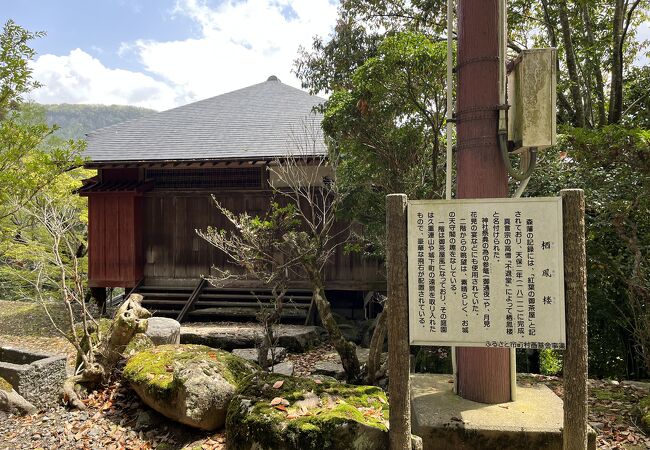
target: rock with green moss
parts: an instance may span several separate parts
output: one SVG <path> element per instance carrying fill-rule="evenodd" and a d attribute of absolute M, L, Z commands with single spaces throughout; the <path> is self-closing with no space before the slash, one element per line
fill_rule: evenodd
<path fill-rule="evenodd" d="M 8 414 L 24 415 L 36 413 L 37 409 L 33 404 L 26 400 L 14 390 L 12 385 L 0 376 L 0 411 L 10 413 Z"/>
<path fill-rule="evenodd" d="M 200 429 L 211 430 L 222 428 L 225 422 L 227 407 L 242 380 L 256 371 L 257 366 L 225 351 L 214 349 L 205 346 L 189 344 L 185 345 L 162 345 L 137 353 L 129 359 L 122 374 L 143 401 L 153 409 L 171 419 Z"/>
<path fill-rule="evenodd" d="M 149 336 L 144 333 L 137 333 L 131 340 L 125 349 L 123 353 L 125 357 L 130 357 L 138 353 L 149 349 L 155 346 L 154 342 L 152 340 Z"/>
<path fill-rule="evenodd" d="M 260 372 L 251 376 L 238 391 L 230 405 L 226 425 L 228 450 L 247 450 L 251 449 L 278 450 L 320 450 L 327 449 L 376 450 L 388 448 L 388 404 L 385 393 L 378 387 L 348 385 L 336 382 L 319 382 L 308 379 Z"/>

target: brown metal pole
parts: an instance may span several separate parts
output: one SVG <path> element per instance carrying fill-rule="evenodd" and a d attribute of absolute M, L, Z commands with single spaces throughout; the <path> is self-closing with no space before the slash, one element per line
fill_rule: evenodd
<path fill-rule="evenodd" d="M 498 138 L 499 74 L 498 0 L 458 0 L 458 64 L 457 127 L 457 198 L 493 198 L 506 197 L 508 192 L 506 171 L 499 147 Z M 510 374 L 510 349 L 460 348 L 456 350 L 457 370 L 457 392 L 462 398 L 485 403 L 498 403 L 511 401 Z"/>

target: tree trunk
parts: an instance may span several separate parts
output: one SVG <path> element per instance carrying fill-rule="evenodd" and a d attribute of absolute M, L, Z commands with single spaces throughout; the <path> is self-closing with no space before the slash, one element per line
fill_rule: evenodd
<path fill-rule="evenodd" d="M 320 273 L 312 277 L 313 295 L 313 299 L 318 309 L 318 312 L 323 325 L 329 336 L 331 342 L 340 356 L 341 360 L 346 376 L 348 382 L 357 382 L 360 378 L 360 366 L 356 351 L 356 345 L 346 340 L 341 331 L 331 311 L 330 304 L 325 295 L 322 281 L 320 277 Z"/>
<path fill-rule="evenodd" d="M 597 111 L 597 115 L 598 119 L 597 123 L 599 127 L 606 125 L 607 119 L 605 105 L 605 90 L 602 73 L 600 67 L 599 51 L 596 55 L 591 55 L 588 57 L 589 65 L 589 69 L 593 74 L 596 83 Z M 595 38 L 592 21 L 586 2 L 582 2 L 581 7 L 583 21 L 589 45 L 593 50 L 596 46 Z"/>
<path fill-rule="evenodd" d="M 384 308 L 377 318 L 375 328 L 370 342 L 369 355 L 367 366 L 367 383 L 371 385 L 375 384 L 377 372 L 381 364 L 381 356 L 388 328 L 387 327 L 387 320 L 389 313 L 389 302 L 385 301 Z"/>
<path fill-rule="evenodd" d="M 585 115 L 583 101 L 580 86 L 580 82 L 576 58 L 571 35 L 571 27 L 569 21 L 567 7 L 564 2 L 559 2 L 559 12 L 562 35 L 563 42 L 566 56 L 566 60 L 569 77 L 569 86 L 575 112 L 576 126 L 581 127 L 585 127 Z"/>
<path fill-rule="evenodd" d="M 557 92 L 559 106 L 560 106 L 558 113 L 558 120 L 562 123 L 575 122 L 575 113 L 564 93 L 560 91 L 561 92 Z M 558 48 L 556 31 L 554 28 L 554 22 L 551 21 L 549 5 L 546 0 L 541 1 L 544 17 L 544 22 L 551 47 Z M 556 55 L 556 79 L 558 87 L 560 84 L 562 72 L 560 66 L 559 55 Z M 567 114 L 562 114 L 563 111 Z"/>
<path fill-rule="evenodd" d="M 273 310 L 269 313 L 265 311 L 261 311 L 261 321 L 263 328 L 263 336 L 258 351 L 258 364 L 264 369 L 268 369 L 269 366 L 275 364 L 275 353 L 273 349 L 275 346 L 275 340 L 274 327 L 280 319 L 283 307 L 283 298 L 281 297 L 276 298 Z M 270 364 L 268 357 L 269 349 L 271 349 L 271 359 Z"/>
<path fill-rule="evenodd" d="M 622 114 L 623 67 L 622 48 L 622 35 L 624 15 L 624 0 L 616 0 L 613 21 L 612 43 L 611 76 L 611 80 L 609 106 L 609 113 L 608 122 L 612 124 L 620 122 Z"/>

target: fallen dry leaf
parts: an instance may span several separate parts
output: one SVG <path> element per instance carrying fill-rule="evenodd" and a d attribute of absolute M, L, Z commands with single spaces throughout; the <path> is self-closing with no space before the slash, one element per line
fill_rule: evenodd
<path fill-rule="evenodd" d="M 281 388 L 284 382 L 284 380 L 278 380 L 273 384 L 273 388 L 276 389 L 277 389 Z"/>

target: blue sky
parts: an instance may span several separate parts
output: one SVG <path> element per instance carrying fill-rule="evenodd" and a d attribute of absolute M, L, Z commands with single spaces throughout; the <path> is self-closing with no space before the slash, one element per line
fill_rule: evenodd
<path fill-rule="evenodd" d="M 93 1 L 67 0 L 63 1 L 43 0 L 15 1 L 6 2 L 0 12 L 3 24 L 9 17 L 31 31 L 42 30 L 47 32 L 47 37 L 33 42 L 33 46 L 39 54 L 66 54 L 77 48 L 82 48 L 93 56 L 100 58 L 106 67 L 136 70 L 142 69 L 136 58 L 122 58 L 118 53 L 122 42 L 128 42 L 140 39 L 163 41 L 187 39 L 193 37 L 200 37 L 200 27 L 188 17 L 174 12 L 176 4 L 176 0 L 107 0 Z"/>
<path fill-rule="evenodd" d="M 42 103 L 76 103 L 127 104 L 163 110 L 264 81 L 271 75 L 276 75 L 285 83 L 299 87 L 299 82 L 291 72 L 299 46 L 310 47 L 313 36 L 329 36 L 335 23 L 338 0 L 0 0 L 0 19 L 3 23 L 10 18 L 31 31 L 46 31 L 47 36 L 30 43 L 39 52 L 33 64 L 34 77 L 45 86 L 32 93 L 32 99 Z M 650 23 L 644 23 L 639 30 L 639 38 L 650 39 Z M 648 64 L 648 57 L 640 57 L 636 64 Z"/>
<path fill-rule="evenodd" d="M 0 19 L 3 23 L 10 18 L 31 31 L 46 31 L 48 36 L 31 42 L 38 54 L 33 63 L 34 77 L 45 85 L 32 94 L 32 100 L 44 103 L 83 103 L 128 104 L 162 110 L 264 81 L 273 74 L 288 84 L 299 87 L 299 83 L 291 71 L 299 46 L 309 47 L 314 35 L 327 36 L 334 26 L 338 1 L 333 0 L 0 0 Z"/>

